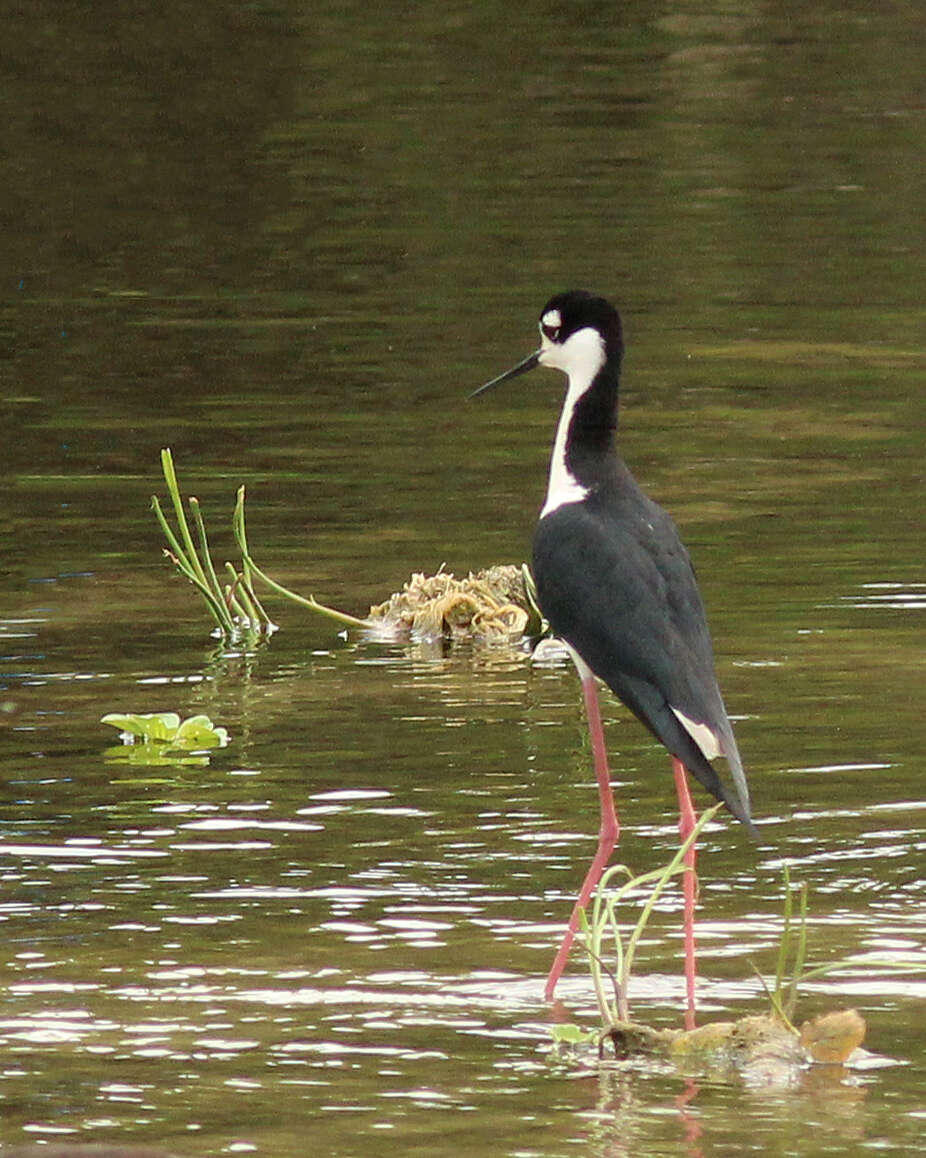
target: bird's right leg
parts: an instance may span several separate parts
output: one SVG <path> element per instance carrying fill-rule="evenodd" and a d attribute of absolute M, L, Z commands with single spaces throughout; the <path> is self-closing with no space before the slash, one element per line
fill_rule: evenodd
<path fill-rule="evenodd" d="M 685 1028 L 692 1031 L 696 1026 L 695 1017 L 696 958 L 694 916 L 698 885 L 696 870 L 696 845 L 692 843 L 684 858 L 685 870 L 683 884 L 684 906 L 684 935 L 686 998 Z M 672 763 L 679 805 L 679 830 L 681 844 L 686 841 L 696 826 L 697 819 L 690 793 L 685 766 L 679 759 L 673 756 Z"/>
<path fill-rule="evenodd" d="M 587 873 L 573 910 L 569 924 L 549 973 L 545 989 L 545 1000 L 551 1000 L 557 983 L 564 970 L 571 946 L 579 924 L 580 916 L 597 886 L 619 837 L 619 826 L 612 791 L 596 679 L 584 663 L 575 658 L 581 679 L 600 803 L 600 824 L 597 850 Z"/>

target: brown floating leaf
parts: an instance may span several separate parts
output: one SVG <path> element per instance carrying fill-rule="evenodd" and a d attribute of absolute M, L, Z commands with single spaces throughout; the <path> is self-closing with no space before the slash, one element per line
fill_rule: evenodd
<path fill-rule="evenodd" d="M 866 1023 L 856 1010 L 851 1009 L 828 1013 L 803 1023 L 800 1030 L 801 1045 L 806 1049 L 814 1062 L 842 1064 L 865 1038 Z"/>

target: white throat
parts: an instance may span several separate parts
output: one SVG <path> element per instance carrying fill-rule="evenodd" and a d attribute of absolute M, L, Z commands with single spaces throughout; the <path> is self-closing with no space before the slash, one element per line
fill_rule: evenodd
<path fill-rule="evenodd" d="M 575 332 L 560 346 L 545 339 L 540 356 L 540 364 L 563 370 L 568 376 L 568 385 L 555 437 L 550 465 L 547 496 L 539 518 L 545 517 L 564 504 L 582 501 L 588 493 L 588 489 L 578 482 L 566 465 L 566 451 L 568 435 L 576 405 L 588 389 L 605 362 L 605 351 L 601 336 L 594 328 L 588 327 Z"/>

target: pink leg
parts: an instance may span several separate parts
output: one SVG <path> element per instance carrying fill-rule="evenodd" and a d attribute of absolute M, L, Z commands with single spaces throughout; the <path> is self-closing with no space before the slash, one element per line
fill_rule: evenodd
<path fill-rule="evenodd" d="M 697 1144 L 703 1135 L 703 1129 L 697 1117 L 688 1109 L 689 1103 L 693 1102 L 700 1092 L 700 1087 L 694 1079 L 686 1078 L 684 1091 L 675 1098 L 675 1104 L 679 1110 L 684 1130 L 684 1137 L 688 1154 L 695 1158 L 704 1154 L 702 1150 Z"/>
<path fill-rule="evenodd" d="M 694 915 L 697 890 L 696 861 L 696 848 L 693 843 L 683 859 L 687 870 L 684 874 L 684 927 L 686 1004 L 685 1027 L 689 1030 L 695 1028 L 695 989 L 696 973 Z M 686 770 L 681 761 L 673 756 L 672 763 L 680 811 L 679 827 L 680 839 L 683 844 L 698 822 L 690 795 Z"/>
<path fill-rule="evenodd" d="M 587 715 L 600 802 L 601 817 L 597 850 L 586 876 L 572 913 L 569 924 L 549 973 L 545 989 L 545 1000 L 552 1000 L 556 984 L 563 972 L 579 922 L 579 914 L 585 908 L 601 877 L 619 836 L 619 827 L 613 798 L 595 677 L 590 674 L 582 678 L 583 696 Z"/>

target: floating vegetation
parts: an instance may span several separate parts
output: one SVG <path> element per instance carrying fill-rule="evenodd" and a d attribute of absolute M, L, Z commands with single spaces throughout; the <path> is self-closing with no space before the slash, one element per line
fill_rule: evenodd
<path fill-rule="evenodd" d="M 105 754 L 109 760 L 142 765 L 160 765 L 180 763 L 203 765 L 208 763 L 208 750 L 225 747 L 229 741 L 228 731 L 223 727 L 217 726 L 205 715 L 195 715 L 182 720 L 178 714 L 172 712 L 142 714 L 108 713 L 101 718 L 101 723 L 120 729 L 122 745 L 107 749 Z"/>
<path fill-rule="evenodd" d="M 169 524 L 157 495 L 152 497 L 152 507 L 168 543 L 165 553 L 180 574 L 193 584 L 204 600 L 220 634 L 224 639 L 258 641 L 277 630 L 254 591 L 255 578 L 271 591 L 304 608 L 380 639 L 428 639 L 473 640 L 480 643 L 511 642 L 544 629 L 534 596 L 532 579 L 526 566 L 500 565 L 458 579 L 441 569 L 434 575 L 414 573 L 401 590 L 370 609 L 366 617 L 356 617 L 291 590 L 274 581 L 255 562 L 248 547 L 244 513 L 245 487 L 238 488 L 232 523 L 234 536 L 242 558 L 238 568 L 226 561 L 223 572 L 228 581 L 221 583 L 210 552 L 204 521 L 198 500 L 191 496 L 188 504 L 197 542 L 193 537 L 176 476 L 170 449 L 161 451 L 161 463 L 178 529 Z"/>
<path fill-rule="evenodd" d="M 692 1030 L 655 1029 L 638 1023 L 624 1022 L 609 1026 L 599 1038 L 599 1058 L 604 1056 L 606 1043 L 610 1044 L 614 1058 L 650 1057 L 668 1059 L 683 1068 L 708 1066 L 736 1071 L 755 1079 L 774 1081 L 787 1079 L 810 1064 L 844 1064 L 864 1040 L 866 1029 L 864 1019 L 853 1009 L 826 1013 L 804 1024 L 799 1031 L 786 1024 L 774 1013 L 748 1016 L 732 1021 L 713 1022 Z"/>
<path fill-rule="evenodd" d="M 415 572 L 400 592 L 393 594 L 385 602 L 371 607 L 367 623 L 377 634 L 408 635 L 419 638 L 473 639 L 484 642 L 508 642 L 539 630 L 540 618 L 531 600 L 528 568 L 514 565 L 498 565 L 460 579 L 442 570 L 431 576 Z"/>
<path fill-rule="evenodd" d="M 672 878 L 685 871 L 685 850 L 720 808 L 719 804 L 702 815 L 694 831 L 666 867 L 634 878 L 626 866 L 614 866 L 603 876 L 587 915 L 583 914 L 579 940 L 587 952 L 601 1027 L 592 1029 L 568 1023 L 550 1026 L 557 1056 L 595 1047 L 599 1061 L 607 1058 L 670 1061 L 683 1070 L 732 1070 L 755 1082 L 778 1084 L 791 1081 L 809 1065 L 841 1065 L 853 1058 L 865 1038 L 866 1022 L 854 1008 L 831 1011 L 797 1025 L 793 1022 L 799 986 L 828 973 L 876 968 L 900 972 L 922 972 L 926 966 L 920 958 L 880 959 L 862 954 L 810 968 L 806 965 L 808 902 L 806 886 L 793 887 L 787 865 L 784 871 L 785 895 L 781 938 L 772 988 L 760 977 L 771 1007 L 768 1013 L 708 1024 L 692 1030 L 655 1028 L 630 1019 L 628 994 L 635 951 L 657 901 Z M 619 921 L 618 908 L 629 894 L 643 890 L 644 900 L 635 924 L 627 929 Z M 615 879 L 626 878 L 615 888 Z"/>

